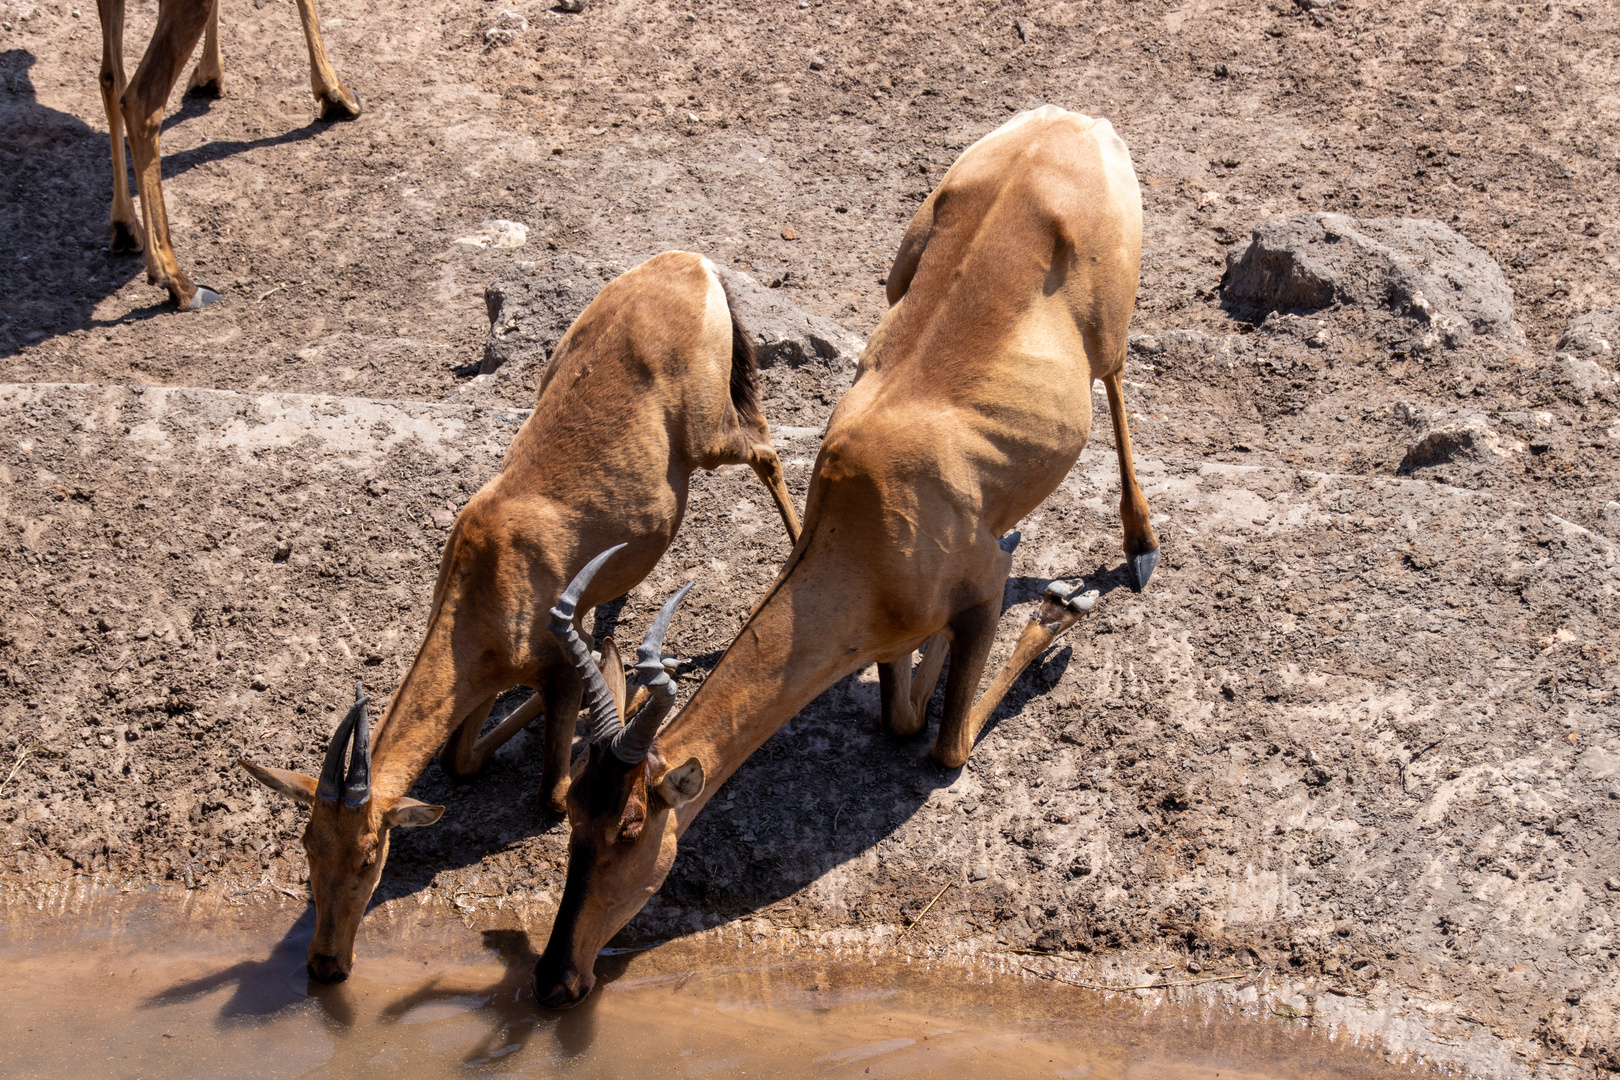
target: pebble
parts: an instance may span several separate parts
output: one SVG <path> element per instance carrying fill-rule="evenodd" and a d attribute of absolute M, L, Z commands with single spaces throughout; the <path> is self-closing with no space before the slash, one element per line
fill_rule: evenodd
<path fill-rule="evenodd" d="M 792 241 L 799 239 L 799 235 L 795 229 L 789 228 L 785 228 L 780 231 L 780 235 L 783 240 Z"/>
<path fill-rule="evenodd" d="M 825 69 L 826 65 L 826 60 L 819 56 L 815 56 L 810 60 L 809 65 L 810 69 L 814 71 L 820 71 Z"/>
<path fill-rule="evenodd" d="M 265 675 L 259 674 L 253 677 L 251 683 L 251 688 L 256 691 L 264 691 L 268 689 L 270 685 Z"/>

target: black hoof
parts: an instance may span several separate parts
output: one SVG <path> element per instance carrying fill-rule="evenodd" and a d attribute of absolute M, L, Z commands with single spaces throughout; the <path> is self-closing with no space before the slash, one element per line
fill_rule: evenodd
<path fill-rule="evenodd" d="M 198 282 L 195 293 L 190 302 L 185 306 L 184 310 L 193 311 L 201 310 L 221 299 L 221 294 L 215 290 Z"/>
<path fill-rule="evenodd" d="M 321 121 L 333 122 L 357 119 L 362 111 L 358 98 L 345 91 L 340 91 L 335 94 L 320 98 L 320 108 L 319 117 Z"/>
<path fill-rule="evenodd" d="M 1146 586 L 1156 566 L 1159 556 L 1159 548 L 1133 556 L 1128 556 L 1126 562 L 1127 572 L 1133 592 L 1140 593 Z"/>
<path fill-rule="evenodd" d="M 121 222 L 114 222 L 111 227 L 111 237 L 109 245 L 110 252 L 114 254 L 139 254 L 143 249 L 143 242 L 139 233 L 136 229 L 127 223 Z"/>
<path fill-rule="evenodd" d="M 1015 551 L 1021 541 L 1021 531 L 1017 530 L 1013 530 L 1001 538 L 998 542 L 999 548 L 1005 553 L 1011 554 Z"/>
<path fill-rule="evenodd" d="M 187 87 L 186 96 L 201 99 L 218 99 L 223 97 L 222 83 L 218 80 L 211 80 L 206 82 L 194 84 Z"/>

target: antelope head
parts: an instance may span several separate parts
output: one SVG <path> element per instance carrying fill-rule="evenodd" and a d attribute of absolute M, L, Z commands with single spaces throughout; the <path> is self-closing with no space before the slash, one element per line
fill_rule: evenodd
<path fill-rule="evenodd" d="M 307 954 L 306 971 L 317 982 L 330 983 L 345 981 L 353 967 L 355 937 L 368 902 L 378 882 L 388 852 L 389 830 L 395 826 L 425 826 L 437 821 L 445 809 L 405 797 L 373 797 L 371 782 L 372 748 L 366 706 L 369 699 L 357 683 L 355 702 L 332 737 L 319 780 L 298 772 L 262 767 L 240 758 L 237 763 L 266 786 L 312 808 L 302 839 L 309 865 L 309 880 L 316 908 L 316 926 Z"/>
<path fill-rule="evenodd" d="M 568 1008 L 586 998 L 594 983 L 594 961 L 601 948 L 642 907 L 665 878 L 675 856 L 678 831 L 674 810 L 702 791 L 704 769 L 695 757 L 675 769 L 667 769 L 653 750 L 654 739 L 674 703 L 675 687 L 662 662 L 662 643 L 676 608 L 692 585 L 683 586 L 660 610 L 638 651 L 635 669 L 646 696 L 640 710 L 627 709 L 623 669 L 612 641 L 603 643 L 601 667 L 594 662 L 574 627 L 575 607 L 595 573 L 623 544 L 600 555 L 582 570 L 552 609 L 548 626 L 584 680 L 590 719 L 588 746 L 573 774 L 566 807 L 571 828 L 569 867 L 564 891 L 549 941 L 534 971 L 539 1002 L 550 1008 Z"/>

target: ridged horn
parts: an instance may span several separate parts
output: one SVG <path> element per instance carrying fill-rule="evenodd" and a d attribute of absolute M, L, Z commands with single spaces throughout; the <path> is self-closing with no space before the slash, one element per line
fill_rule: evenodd
<path fill-rule="evenodd" d="M 642 684 L 649 692 L 650 698 L 633 720 L 614 736 L 611 748 L 615 756 L 627 764 L 638 764 L 645 759 L 663 721 L 673 706 L 675 695 L 674 683 L 662 662 L 663 642 L 677 607 L 693 586 L 689 583 L 674 594 L 664 605 L 654 620 L 638 650 L 635 668 Z"/>
<path fill-rule="evenodd" d="M 548 627 L 584 681 L 586 702 L 590 715 L 589 740 L 593 742 L 613 737 L 623 726 L 613 698 L 599 669 L 591 658 L 590 651 L 578 636 L 574 624 L 578 603 L 596 574 L 609 559 L 628 545 L 621 543 L 603 552 L 589 562 L 577 575 L 550 611 Z"/>
<path fill-rule="evenodd" d="M 352 737 L 353 729 L 358 719 L 358 711 L 353 706 L 332 735 L 317 786 L 317 799 L 325 804 L 337 801 L 341 792 L 345 759 Z"/>
<path fill-rule="evenodd" d="M 353 744 L 343 795 L 344 804 L 351 809 L 363 808 L 371 799 L 371 748 L 369 730 L 369 719 L 366 707 L 369 701 L 361 681 L 357 681 L 355 702 L 350 711 L 350 715 L 353 720 Z"/>

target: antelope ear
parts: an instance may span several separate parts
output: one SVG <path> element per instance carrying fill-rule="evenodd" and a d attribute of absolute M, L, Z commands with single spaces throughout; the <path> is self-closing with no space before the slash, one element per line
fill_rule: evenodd
<path fill-rule="evenodd" d="M 419 827 L 433 824 L 441 818 L 445 810 L 444 806 L 427 804 L 408 797 L 402 797 L 384 813 L 384 820 L 387 825 L 394 827 Z"/>
<path fill-rule="evenodd" d="M 299 772 L 262 767 L 239 757 L 237 764 L 265 786 L 281 793 L 306 806 L 314 804 L 317 781 L 312 777 Z"/>
<path fill-rule="evenodd" d="M 658 792 L 672 807 L 679 808 L 697 797 L 703 790 L 705 783 L 705 774 L 702 764 L 696 757 L 692 757 L 683 764 L 667 772 L 658 784 Z"/>

